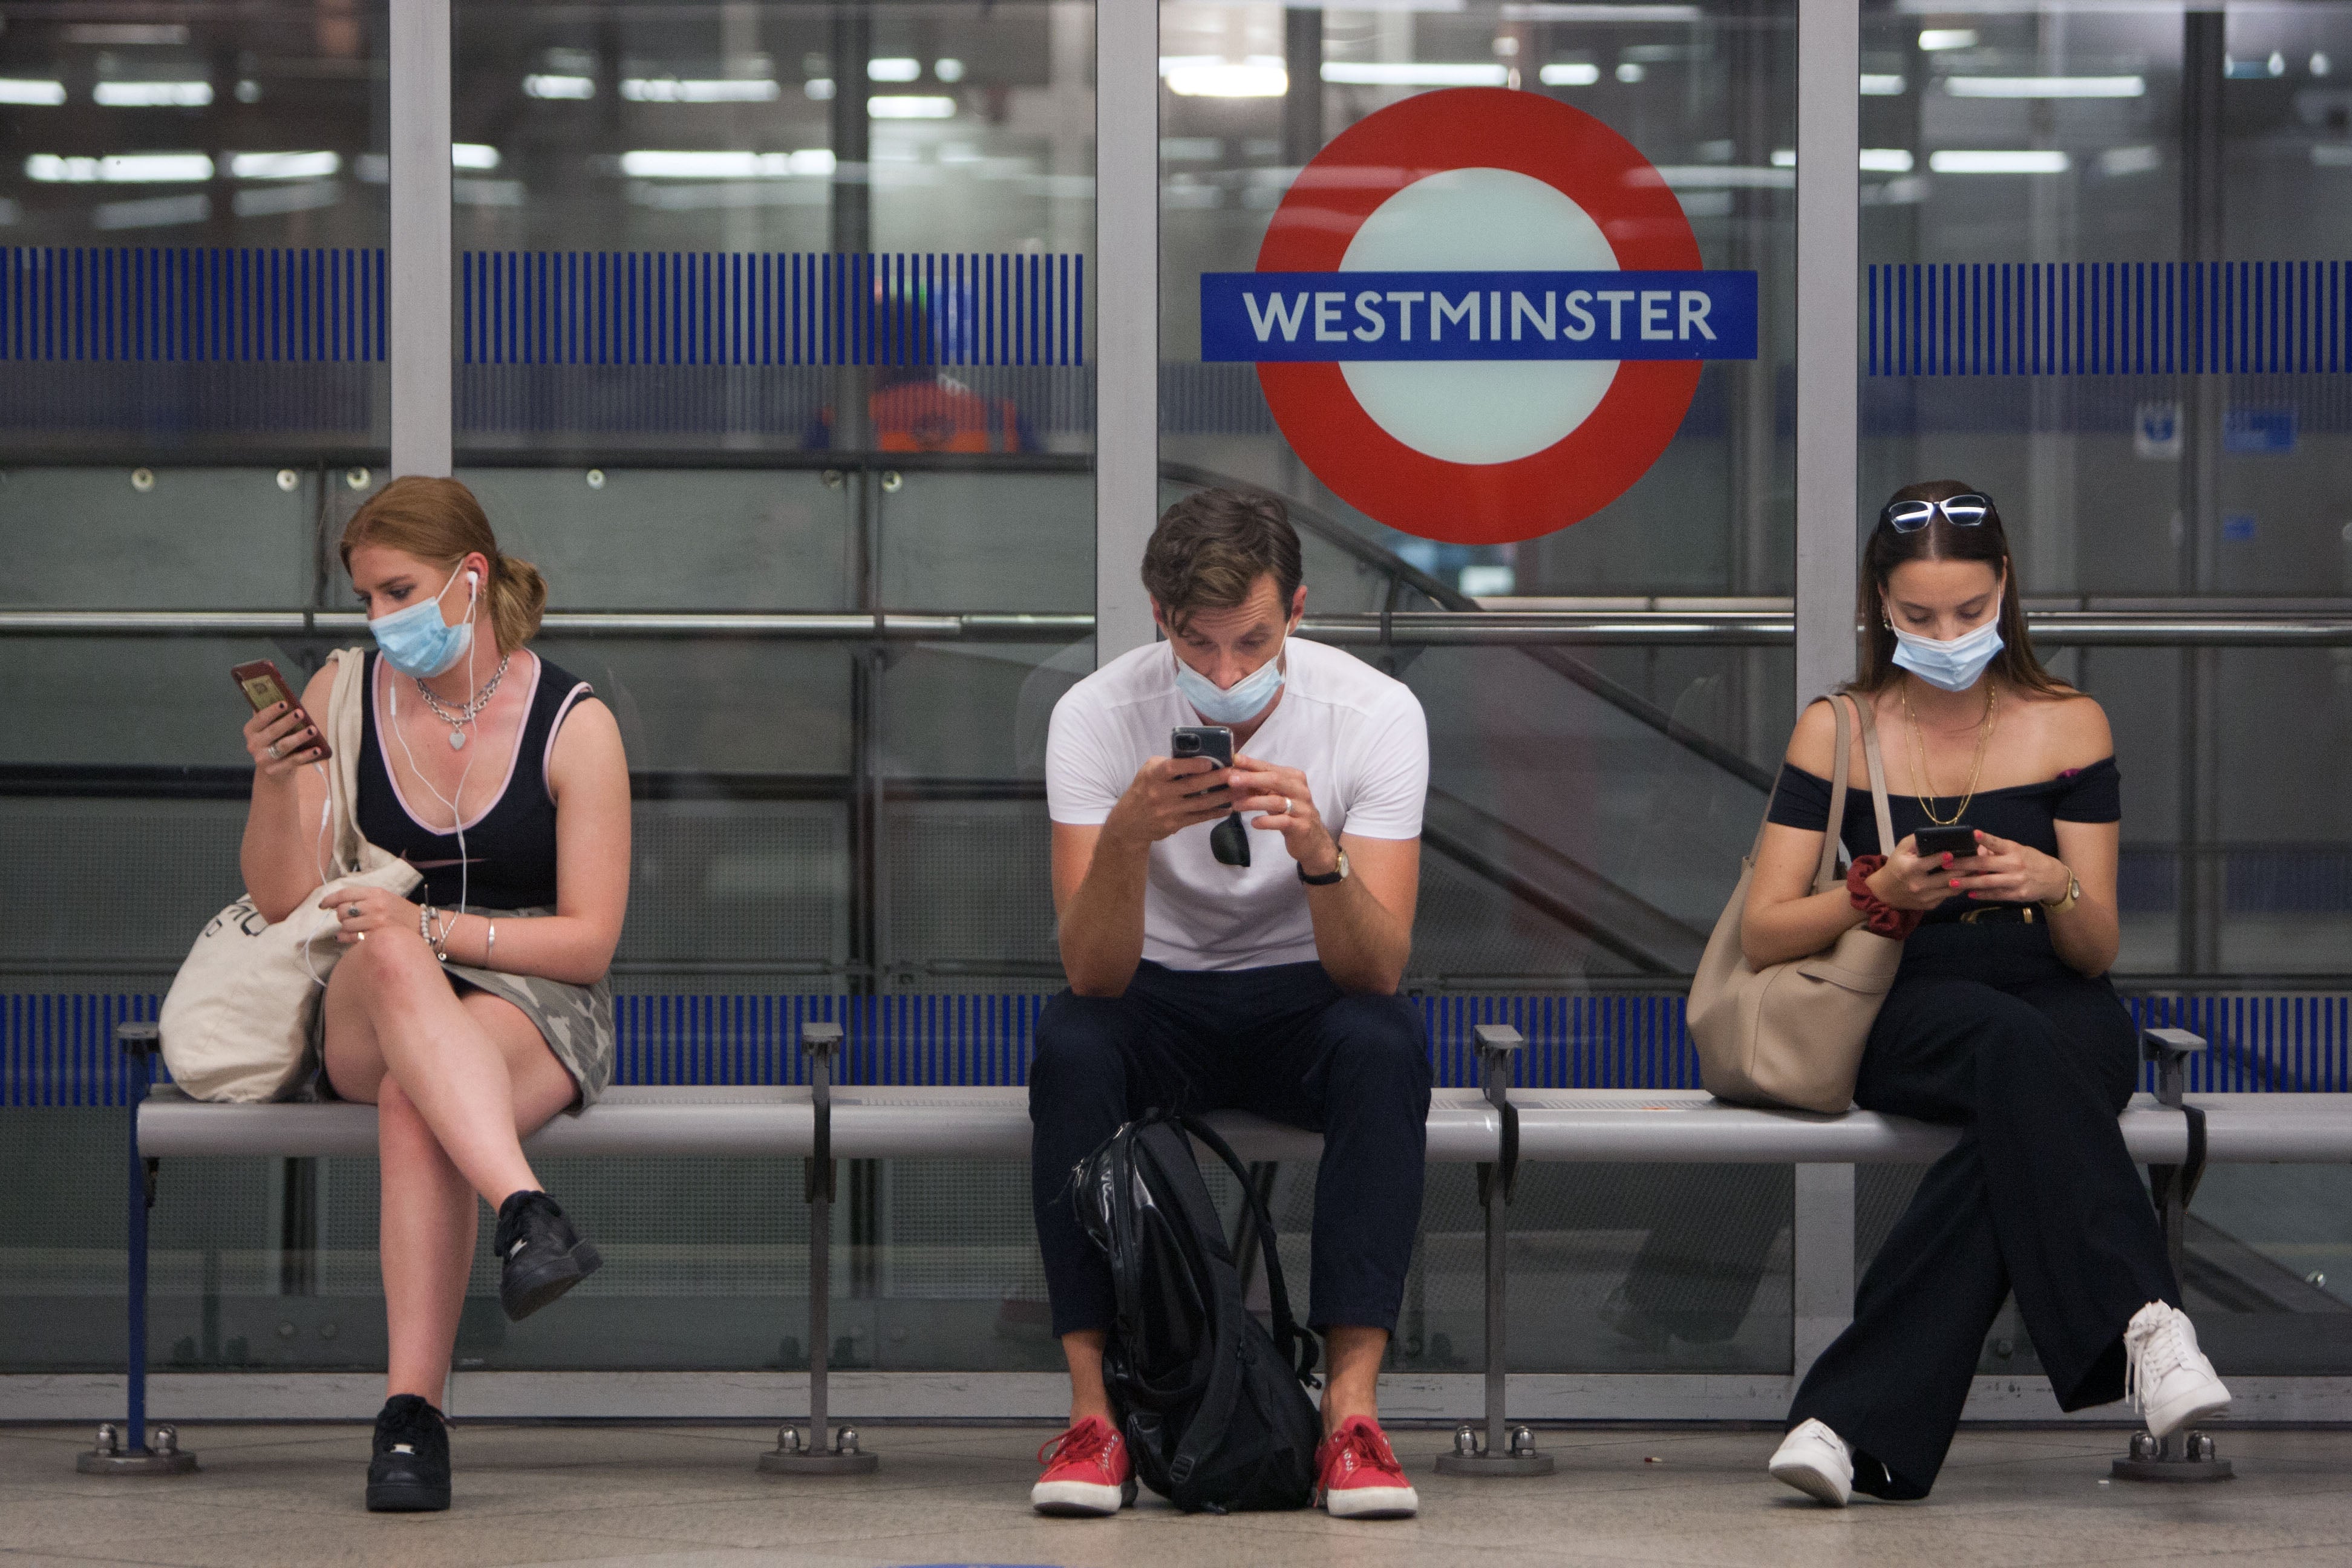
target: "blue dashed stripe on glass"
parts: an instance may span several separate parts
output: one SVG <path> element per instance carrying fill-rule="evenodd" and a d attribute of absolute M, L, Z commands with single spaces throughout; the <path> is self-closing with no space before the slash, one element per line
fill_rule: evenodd
<path fill-rule="evenodd" d="M 2352 263 L 2311 261 L 1880 264 L 1866 268 L 1864 335 L 1868 374 L 1899 376 L 2336 373 L 2352 362 Z"/>
<path fill-rule="evenodd" d="M 457 278 L 460 360 L 466 364 L 693 365 L 886 364 L 1025 366 L 1085 364 L 1085 257 L 1076 254 L 587 252 L 470 251 L 459 256 Z"/>
<path fill-rule="evenodd" d="M 388 308 L 385 252 L 373 248 L 102 247 L 0 247 L 0 360 L 14 362 L 373 363 L 386 359 Z"/>
<path fill-rule="evenodd" d="M 845 1040 L 839 1080 L 867 1085 L 1013 1086 L 1025 1083 L 1037 1016 L 1047 998 L 1029 993 L 884 996 L 646 994 L 616 997 L 616 1083 L 634 1085 L 794 1084 L 806 1081 L 798 1030 L 810 1019 L 839 1022 Z M 1517 1079 L 1526 1088 L 1698 1089 L 1700 1079 L 1679 995 L 1507 994 L 1420 997 L 1440 1087 L 1474 1087 L 1477 1076 L 1473 1032 L 1479 1023 L 1508 1023 L 1528 1040 Z M 2187 1027 L 2210 1040 L 2209 1051 L 2189 1061 L 2189 1091 L 2345 1092 L 2352 1089 L 2352 994 L 2269 994 L 2223 996 L 2130 996 L 2126 1001 L 2142 1026 Z M 161 998 L 152 994 L 0 994 L 0 1108 L 121 1106 L 126 1079 L 111 1040 L 118 1022 L 154 1018 Z"/>

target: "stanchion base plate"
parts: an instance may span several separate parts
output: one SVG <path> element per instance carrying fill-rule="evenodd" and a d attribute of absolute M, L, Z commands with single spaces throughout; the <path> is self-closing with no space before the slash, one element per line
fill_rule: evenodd
<path fill-rule="evenodd" d="M 764 1474 L 845 1476 L 873 1473 L 878 1467 L 879 1456 L 872 1453 L 790 1452 L 772 1450 L 761 1454 L 757 1468 Z"/>
<path fill-rule="evenodd" d="M 1541 1453 L 1496 1456 L 1485 1454 L 1468 1455 L 1448 1452 L 1437 1455 L 1434 1459 L 1434 1470 L 1444 1475 L 1496 1478 L 1544 1476 L 1554 1473 L 1555 1462 L 1552 1456 Z"/>
<path fill-rule="evenodd" d="M 195 1472 L 198 1468 L 195 1453 L 182 1450 L 166 1453 L 145 1451 L 103 1455 L 85 1451 L 77 1457 L 77 1469 L 80 1474 L 113 1476 L 147 1476 L 177 1475 Z"/>
<path fill-rule="evenodd" d="M 2110 1462 L 2112 1478 L 2145 1481 L 2177 1482 L 2211 1482 L 2233 1479 L 2232 1464 L 2227 1459 L 2157 1458 L 2153 1459 L 2116 1458 Z"/>

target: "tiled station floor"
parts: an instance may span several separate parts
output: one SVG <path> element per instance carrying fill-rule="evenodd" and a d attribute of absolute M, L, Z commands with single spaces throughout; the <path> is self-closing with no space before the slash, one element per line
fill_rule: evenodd
<path fill-rule="evenodd" d="M 1707 1568 L 2013 1564 L 2352 1564 L 2352 1432 L 2222 1432 L 2240 1478 L 2208 1487 L 2102 1483 L 2121 1433 L 2081 1429 L 1964 1432 L 1933 1499 L 1824 1510 L 1776 1486 L 1762 1473 L 1774 1435 L 1693 1429 L 1545 1431 L 1541 1441 L 1560 1461 L 1555 1477 L 1534 1480 L 1452 1480 L 1428 1472 L 1442 1433 L 1397 1433 L 1423 1495 L 1423 1515 L 1412 1522 L 1340 1522 L 1317 1513 L 1187 1518 L 1153 1500 L 1110 1521 L 1041 1520 L 1025 1504 L 1037 1429 L 869 1427 L 866 1446 L 885 1457 L 878 1474 L 857 1479 L 778 1479 L 757 1474 L 753 1458 L 773 1434 L 744 1426 L 599 1426 L 485 1424 L 458 1426 L 456 1507 L 437 1517 L 371 1517 L 360 1506 L 368 1431 L 353 1426 L 193 1426 L 184 1434 L 203 1469 L 175 1479 L 102 1479 L 74 1473 L 82 1428 L 0 1426 L 0 1566 L 24 1563 L 496 1565 L 551 1563 L 835 1565 L 1055 1564 L 1075 1568 L 1438 1568 L 1451 1564 L 1691 1564 Z"/>

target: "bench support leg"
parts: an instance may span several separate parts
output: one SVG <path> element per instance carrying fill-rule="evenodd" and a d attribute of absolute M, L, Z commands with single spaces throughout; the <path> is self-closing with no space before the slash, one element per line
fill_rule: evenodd
<path fill-rule="evenodd" d="M 1434 1467 L 1441 1474 L 1489 1477 L 1540 1476 L 1554 1472 L 1554 1458 L 1536 1450 L 1532 1431 L 1525 1426 L 1507 1426 L 1506 1415 L 1507 1384 L 1506 1333 L 1507 1280 L 1505 1210 L 1512 1195 L 1517 1162 L 1517 1110 L 1508 1102 L 1513 1052 L 1523 1045 L 1522 1037 L 1508 1026 L 1479 1026 L 1475 1032 L 1484 1090 L 1497 1110 L 1501 1125 L 1501 1161 L 1477 1166 L 1485 1224 L 1485 1430 L 1483 1436 L 1467 1422 L 1454 1431 L 1453 1450 L 1437 1455 Z"/>
<path fill-rule="evenodd" d="M 110 1423 L 100 1426 L 94 1448 L 77 1457 L 77 1471 L 87 1475 L 175 1475 L 196 1470 L 195 1454 L 178 1448 L 176 1429 L 167 1424 L 155 1426 L 153 1446 L 148 1443 L 146 1414 L 148 1214 L 153 1200 L 154 1163 L 141 1158 L 138 1131 L 139 1108 L 146 1091 L 147 1051 L 136 1049 L 118 1032 L 118 1042 L 125 1048 L 125 1091 L 128 1103 L 126 1239 L 127 1265 L 126 1317 L 127 1417 L 122 1432 Z"/>
<path fill-rule="evenodd" d="M 805 1194 L 810 1208 L 809 1269 L 809 1372 L 810 1414 L 806 1436 L 788 1423 L 780 1429 L 777 1448 L 760 1455 L 759 1468 L 762 1473 L 803 1475 L 852 1475 L 871 1473 L 878 1468 L 878 1457 L 860 1450 L 857 1432 L 845 1424 L 836 1433 L 830 1425 L 828 1391 L 831 1210 L 836 1168 L 830 1151 L 830 1061 L 841 1037 L 838 1025 L 813 1022 L 803 1026 L 803 1045 L 810 1058 L 814 1152 L 806 1164 Z"/>
<path fill-rule="evenodd" d="M 2189 1136 L 2185 1163 L 2179 1166 L 2150 1166 L 2151 1184 L 2175 1279 L 2185 1279 L 2185 1239 L 2187 1210 L 2207 1163 L 2204 1110 L 2185 1105 L 2186 1057 L 2203 1050 L 2207 1042 L 2182 1030 L 2146 1030 L 2142 1054 L 2158 1065 L 2158 1103 L 2183 1112 Z M 2144 1429 L 2131 1436 L 2127 1456 L 2111 1461 L 2111 1474 L 2115 1479 L 2169 1482 L 2217 1481 L 2233 1478 L 2231 1461 L 2219 1458 L 2213 1437 L 2197 1430 L 2177 1432 L 2160 1440 Z"/>

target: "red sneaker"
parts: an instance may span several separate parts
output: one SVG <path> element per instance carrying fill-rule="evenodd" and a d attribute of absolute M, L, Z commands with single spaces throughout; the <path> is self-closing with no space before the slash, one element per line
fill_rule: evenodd
<path fill-rule="evenodd" d="M 1033 1506 L 1038 1512 L 1051 1515 L 1093 1517 L 1111 1516 L 1136 1500 L 1137 1485 L 1124 1439 L 1107 1421 L 1089 1415 L 1040 1448 L 1037 1460 L 1045 1467 L 1032 1492 Z"/>
<path fill-rule="evenodd" d="M 1418 1498 L 1379 1425 L 1369 1416 L 1349 1417 L 1321 1445 L 1317 1456 L 1318 1500 L 1333 1517 L 1375 1519 L 1413 1517 L 1418 1511 Z"/>

